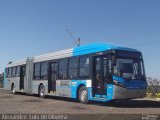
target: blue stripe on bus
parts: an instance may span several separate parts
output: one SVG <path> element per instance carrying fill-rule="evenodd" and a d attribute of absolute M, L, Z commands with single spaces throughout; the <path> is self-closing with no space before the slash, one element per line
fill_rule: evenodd
<path fill-rule="evenodd" d="M 119 81 L 118 82 L 123 84 L 125 81 L 124 79 L 116 76 L 113 76 L 113 80 Z"/>
<path fill-rule="evenodd" d="M 125 84 L 126 88 L 131 89 L 138 89 L 136 88 L 141 89 L 146 89 L 147 88 L 147 84 L 146 81 L 142 80 L 126 80 Z"/>
<path fill-rule="evenodd" d="M 71 97 L 73 98 L 77 98 L 77 89 L 79 85 L 83 85 L 86 86 L 86 80 L 71 80 Z"/>
<path fill-rule="evenodd" d="M 114 89 L 114 85 L 110 84 L 108 84 L 107 87 L 107 100 L 112 100 L 113 99 Z"/>
<path fill-rule="evenodd" d="M 4 88 L 7 89 L 7 83 L 8 85 L 6 78 L 5 69 L 4 72 L 4 76 L 3 74 L 4 79 L 3 83 L 4 81 Z"/>
<path fill-rule="evenodd" d="M 104 51 L 110 48 L 113 48 L 115 46 L 111 45 L 113 46 L 109 45 L 100 43 L 94 43 L 92 44 L 86 45 L 74 48 L 73 51 L 73 56 L 81 55 L 86 54 L 98 52 Z"/>
<path fill-rule="evenodd" d="M 87 88 L 88 92 L 88 100 L 92 100 L 92 88 L 90 87 Z"/>
<path fill-rule="evenodd" d="M 100 94 L 95 94 L 95 97 L 100 98 L 101 96 Z M 102 98 L 106 98 L 107 96 L 106 95 L 102 95 L 102 97 Z"/>
<path fill-rule="evenodd" d="M 136 88 L 141 89 L 146 89 L 147 88 L 147 84 L 145 80 L 126 80 L 122 78 L 115 76 L 113 76 L 113 80 L 115 80 L 124 85 L 126 88 L 131 89 L 138 89 Z"/>
<path fill-rule="evenodd" d="M 112 49 L 126 50 L 131 51 L 138 51 L 138 50 L 130 48 L 124 47 L 120 47 L 115 45 L 103 43 L 91 43 L 93 44 L 83 45 L 85 46 L 75 47 L 73 50 L 73 56 L 83 55 L 91 53 L 100 52 Z"/>

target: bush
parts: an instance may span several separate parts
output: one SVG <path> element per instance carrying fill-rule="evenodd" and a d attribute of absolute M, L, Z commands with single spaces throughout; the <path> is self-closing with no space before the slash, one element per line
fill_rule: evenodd
<path fill-rule="evenodd" d="M 160 93 L 156 93 L 156 97 L 159 98 L 160 98 Z"/>

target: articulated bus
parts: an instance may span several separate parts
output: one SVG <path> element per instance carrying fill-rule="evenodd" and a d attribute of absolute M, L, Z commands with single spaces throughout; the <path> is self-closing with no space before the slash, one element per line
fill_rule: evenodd
<path fill-rule="evenodd" d="M 5 70 L 5 90 L 11 90 L 14 94 L 17 92 L 22 92 L 28 94 L 37 94 L 41 97 L 50 96 L 56 96 L 72 98 L 78 99 L 82 103 L 87 103 L 90 101 L 100 101 L 104 102 L 114 100 L 127 99 L 140 98 L 145 97 L 146 93 L 147 85 L 145 73 L 144 64 L 141 52 L 135 49 L 113 45 L 105 43 L 94 43 L 86 45 L 77 47 L 70 49 L 55 52 L 33 57 L 31 57 L 21 60 L 8 63 Z"/>

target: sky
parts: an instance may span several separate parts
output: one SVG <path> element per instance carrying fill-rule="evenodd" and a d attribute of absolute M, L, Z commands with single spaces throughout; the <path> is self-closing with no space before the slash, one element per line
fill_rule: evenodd
<path fill-rule="evenodd" d="M 81 44 L 84 45 L 90 43 L 97 42 L 101 42 L 112 43 L 133 48 L 140 50 L 143 54 L 145 64 L 146 74 L 151 77 L 160 79 L 160 53 L 160 1 L 158 0 L 0 0 L 0 72 L 2 72 L 9 61 L 17 60 L 22 58 L 31 57 L 45 53 L 51 52 L 64 49 L 72 48 L 76 46 L 75 43 L 70 36 L 65 30 L 68 29 L 71 31 L 75 39 L 79 37 L 81 38 Z"/>

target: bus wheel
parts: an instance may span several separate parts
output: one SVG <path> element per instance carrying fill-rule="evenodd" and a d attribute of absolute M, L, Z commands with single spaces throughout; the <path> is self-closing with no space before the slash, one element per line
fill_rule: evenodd
<path fill-rule="evenodd" d="M 39 95 L 42 99 L 43 98 L 45 97 L 45 89 L 44 85 L 40 85 L 39 90 Z"/>
<path fill-rule="evenodd" d="M 16 93 L 15 89 L 15 85 L 13 84 L 12 83 L 11 90 L 14 95 Z"/>
<path fill-rule="evenodd" d="M 79 96 L 79 101 L 84 104 L 87 104 L 88 102 L 88 92 L 86 87 L 84 86 L 80 88 L 78 98 Z"/>

